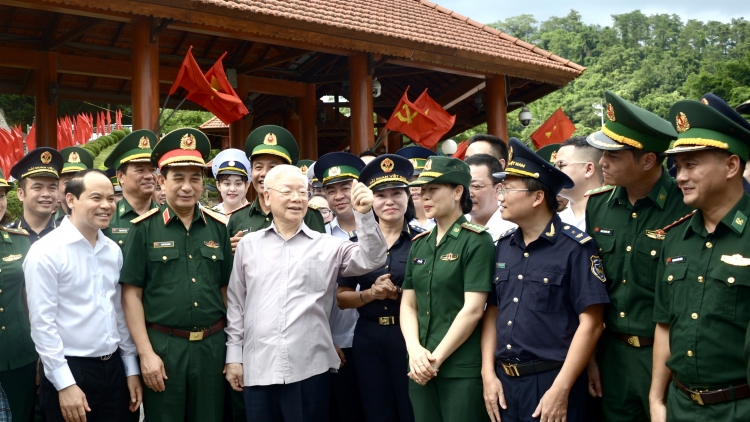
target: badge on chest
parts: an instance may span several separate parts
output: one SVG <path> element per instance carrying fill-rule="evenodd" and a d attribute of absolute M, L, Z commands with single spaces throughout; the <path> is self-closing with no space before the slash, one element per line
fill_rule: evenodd
<path fill-rule="evenodd" d="M 163 241 L 159 242 L 154 242 L 154 248 L 173 248 L 174 246 L 174 241 Z"/>
<path fill-rule="evenodd" d="M 459 255 L 457 254 L 449 253 L 445 255 L 443 255 L 439 258 L 443 261 L 454 261 L 458 259 L 459 257 Z"/>
<path fill-rule="evenodd" d="M 425 259 L 415 258 L 413 260 L 413 264 L 416 265 L 423 265 L 427 262 L 426 261 Z"/>
<path fill-rule="evenodd" d="M 111 233 L 114 234 L 127 234 L 129 231 L 129 229 L 127 228 L 111 228 Z"/>

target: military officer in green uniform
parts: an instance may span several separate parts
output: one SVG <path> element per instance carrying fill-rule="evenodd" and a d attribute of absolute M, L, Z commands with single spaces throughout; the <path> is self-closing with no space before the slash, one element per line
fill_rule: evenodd
<path fill-rule="evenodd" d="M 116 169 L 115 181 L 117 181 L 122 189 L 123 199 L 119 200 L 108 229 L 103 231 L 105 235 L 114 241 L 123 249 L 127 236 L 132 225 L 131 221 L 150 210 L 159 207 L 151 198 L 156 185 L 155 174 L 155 169 L 151 162 L 152 147 L 157 143 L 157 136 L 149 130 L 136 130 L 124 137 L 105 160 L 104 166 Z"/>
<path fill-rule="evenodd" d="M 63 217 L 69 213 L 64 196 L 65 188 L 70 180 L 77 172 L 92 168 L 94 167 L 94 158 L 90 152 L 80 147 L 66 147 L 59 151 L 64 161 L 63 168 L 60 174 L 58 184 L 60 207 L 54 217 L 55 221 L 59 225 Z"/>
<path fill-rule="evenodd" d="M 227 228 L 230 233 L 233 251 L 243 235 L 269 227 L 273 217 L 267 204 L 260 200 L 264 192 L 263 181 L 268 171 L 279 164 L 288 164 L 295 165 L 299 159 L 299 148 L 294 138 L 289 131 L 281 127 L 272 125 L 266 125 L 255 129 L 246 139 L 245 151 L 251 163 L 251 177 L 253 186 L 258 196 L 253 202 L 239 208 L 229 215 L 229 220 Z M 311 229 L 325 234 L 323 218 L 315 205 L 309 204 L 303 222 Z"/>
<path fill-rule="evenodd" d="M 150 162 L 160 169 L 159 183 L 166 188 L 167 199 L 164 205 L 150 210 L 133 220 L 123 248 L 124 260 L 120 281 L 123 285 L 123 304 L 127 322 L 138 351 L 143 379 L 147 387 L 144 391 L 145 418 L 151 422 L 182 421 L 216 422 L 221 420 L 224 406 L 225 384 L 223 373 L 225 356 L 226 290 L 232 265 L 232 253 L 223 215 L 197 205 L 202 192 L 206 160 L 211 149 L 206 136 L 198 130 L 186 128 L 168 133 L 153 149 Z"/>
<path fill-rule="evenodd" d="M 604 421 L 648 420 L 649 416 L 648 395 L 651 381 L 652 349 L 655 325 L 653 318 L 655 275 L 663 239 L 658 232 L 693 210 L 682 201 L 682 195 L 676 183 L 662 166 L 664 159 L 663 153 L 678 135 L 667 121 L 620 98 L 610 91 L 606 91 L 606 109 L 607 121 L 600 131 L 588 136 L 587 143 L 604 151 L 600 161 L 605 182 L 608 186 L 590 191 L 586 212 L 586 228 L 599 247 L 604 265 L 611 304 L 605 310 L 606 329 L 599 342 L 596 362 L 592 359 L 589 365 L 589 393 L 602 396 Z"/>
<path fill-rule="evenodd" d="M 747 365 L 743 351 L 746 331 L 750 316 L 750 232 L 747 228 L 750 211 L 750 198 L 743 190 L 743 172 L 750 155 L 750 132 L 727 116 L 742 118 L 720 98 L 710 93 L 702 99 L 706 104 L 691 100 L 678 101 L 670 110 L 670 119 L 679 134 L 674 146 L 667 154 L 675 154 L 676 179 L 684 195 L 684 203 L 697 209 L 694 215 L 682 219 L 666 232 L 657 271 L 654 316 L 657 326 L 655 334 L 653 379 L 650 394 L 651 416 L 653 422 L 702 420 L 721 421 L 750 421 L 750 388 L 745 377 Z"/>
<path fill-rule="evenodd" d="M 33 413 L 36 395 L 35 366 L 38 356 L 31 338 L 29 321 L 24 294 L 25 282 L 22 264 L 30 247 L 27 231 L 21 229 L 0 227 L 0 382 L 8 397 L 11 413 L 15 420 L 27 422 Z M 6 192 L 12 188 L 0 169 L 0 221 L 4 217 L 7 207 Z"/>
<path fill-rule="evenodd" d="M 409 394 L 414 410 L 415 422 L 483 421 L 490 420 L 484 406 L 481 372 L 480 322 L 491 285 L 495 249 L 491 236 L 483 226 L 468 222 L 464 216 L 473 208 L 469 192 L 471 177 L 468 165 L 455 158 L 432 157 L 427 160 L 420 177 L 409 186 L 422 188 L 422 202 L 428 218 L 435 218 L 438 224 L 431 230 L 414 237 L 407 262 L 400 313 L 402 329 L 409 357 Z"/>
<path fill-rule="evenodd" d="M 58 188 L 59 175 L 63 167 L 63 157 L 56 149 L 48 147 L 39 147 L 29 152 L 11 168 L 11 176 L 19 181 L 17 191 L 18 198 L 23 204 L 23 215 L 19 220 L 6 225 L 6 227 L 26 230 L 29 234 L 29 240 L 32 244 L 57 227 L 53 214 L 54 210 L 57 205 L 58 195 L 63 195 Z"/>

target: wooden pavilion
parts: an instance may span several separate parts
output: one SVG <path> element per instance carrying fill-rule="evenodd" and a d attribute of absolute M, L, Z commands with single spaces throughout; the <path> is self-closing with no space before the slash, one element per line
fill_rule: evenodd
<path fill-rule="evenodd" d="M 161 106 L 189 46 L 205 71 L 226 51 L 224 65 L 231 80 L 236 74 L 236 91 L 250 109 L 252 115 L 230 125 L 227 146 L 243 148 L 246 136 L 256 126 L 276 123 L 288 128 L 298 139 L 303 159 L 348 147 L 355 154 L 373 145 L 376 127 L 382 127 L 408 85 L 413 99 L 427 86 L 432 97 L 458 118 L 448 137 L 486 121 L 489 133 L 507 139 L 506 112 L 559 89 L 583 73 L 584 67 L 425 0 L 0 0 L 0 93 L 35 95 L 37 145 L 56 145 L 57 98 L 133 105 L 133 129 L 154 127 Z M 396 133 L 385 142 L 389 151 L 401 147 L 401 136 Z M 372 98 L 373 77 L 382 85 L 382 95 Z M 174 107 L 181 98 L 171 98 L 168 107 Z M 323 96 L 332 96 L 336 101 L 323 103 Z M 345 106 L 350 111 L 348 117 L 338 111 Z M 198 107 L 187 101 L 182 108 Z"/>

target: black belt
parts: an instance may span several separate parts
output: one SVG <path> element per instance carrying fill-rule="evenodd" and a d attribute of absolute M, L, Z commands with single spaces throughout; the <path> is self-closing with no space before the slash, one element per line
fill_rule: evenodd
<path fill-rule="evenodd" d="M 111 359 L 112 357 L 116 357 L 120 356 L 120 351 L 118 347 L 114 352 L 108 355 L 101 356 L 95 357 L 89 357 L 69 356 L 65 356 L 66 359 L 79 359 L 83 360 L 102 361 L 107 361 Z"/>
<path fill-rule="evenodd" d="M 625 343 L 629 346 L 638 348 L 650 346 L 653 346 L 654 342 L 654 338 L 650 337 L 632 336 L 624 334 L 616 333 L 612 333 L 615 338 Z"/>
<path fill-rule="evenodd" d="M 522 363 L 508 362 L 504 362 L 498 359 L 497 358 L 496 363 L 501 366 L 506 375 L 513 377 L 517 377 L 539 373 L 559 368 L 563 366 L 563 362 L 551 361 L 545 361 L 541 360 Z"/>
<path fill-rule="evenodd" d="M 384 316 L 380 317 L 365 315 L 360 315 L 360 317 L 366 321 L 376 323 L 380 325 L 386 326 L 391 325 L 399 325 L 399 316 Z"/>
<path fill-rule="evenodd" d="M 731 385 L 725 388 L 714 390 L 694 390 L 689 388 L 681 383 L 676 378 L 672 378 L 676 386 L 682 393 L 688 396 L 690 400 L 699 405 L 706 405 L 722 403 L 737 400 L 744 399 L 750 397 L 750 386 L 746 383 Z"/>
<path fill-rule="evenodd" d="M 226 321 L 223 316 L 219 321 L 206 328 L 202 328 L 191 331 L 168 327 L 153 323 L 146 323 L 147 327 L 166 334 L 186 339 L 190 341 L 200 341 L 208 337 L 213 334 L 223 331 L 226 325 Z"/>

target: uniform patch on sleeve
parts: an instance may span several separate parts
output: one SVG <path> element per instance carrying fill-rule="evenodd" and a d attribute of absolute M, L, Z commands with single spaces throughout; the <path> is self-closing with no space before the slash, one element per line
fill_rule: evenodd
<path fill-rule="evenodd" d="M 606 278 L 603 267 L 603 263 L 599 256 L 595 256 L 590 257 L 591 265 L 591 273 L 601 281 L 606 283 Z"/>

